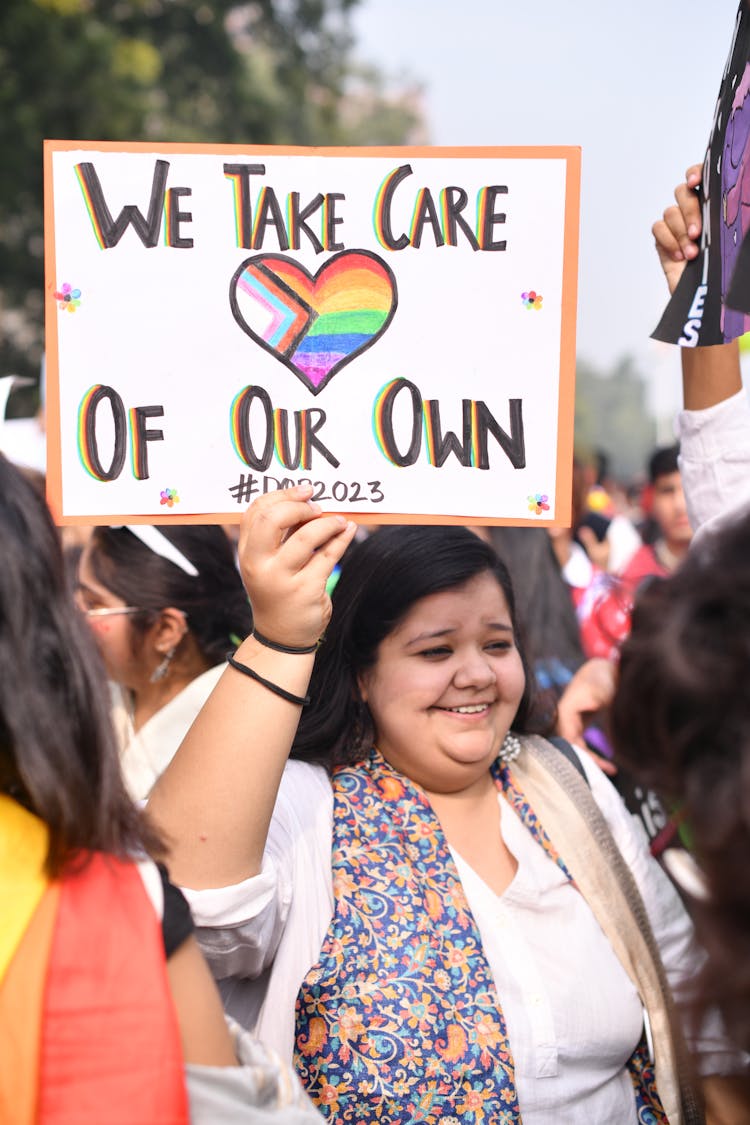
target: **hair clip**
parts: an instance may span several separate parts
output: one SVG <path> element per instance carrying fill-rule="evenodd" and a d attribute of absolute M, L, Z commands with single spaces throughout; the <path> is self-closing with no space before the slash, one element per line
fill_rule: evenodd
<path fill-rule="evenodd" d="M 114 529 L 120 529 L 124 528 L 129 531 L 154 553 L 174 564 L 185 573 L 192 577 L 197 577 L 199 573 L 194 565 L 159 529 L 152 525 L 144 524 L 142 525 L 113 525 Z"/>

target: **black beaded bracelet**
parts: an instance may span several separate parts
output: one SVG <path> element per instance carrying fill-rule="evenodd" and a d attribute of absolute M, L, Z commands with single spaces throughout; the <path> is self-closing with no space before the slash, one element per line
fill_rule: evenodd
<path fill-rule="evenodd" d="M 301 706 L 307 706 L 310 702 L 310 696 L 301 697 L 294 694 L 274 683 L 266 679 L 249 667 L 236 660 L 233 655 L 227 654 L 227 663 L 236 670 L 251 678 L 278 696 L 294 704 Z"/>
<path fill-rule="evenodd" d="M 270 639 L 259 633 L 257 630 L 253 629 L 252 636 L 262 645 L 276 651 L 284 653 L 296 655 L 309 654 L 315 652 L 319 645 L 319 641 L 312 645 L 307 647 L 298 647 L 286 646 Z"/>

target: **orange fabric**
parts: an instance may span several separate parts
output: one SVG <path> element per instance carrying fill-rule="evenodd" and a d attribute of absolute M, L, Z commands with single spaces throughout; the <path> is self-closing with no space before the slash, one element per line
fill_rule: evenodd
<path fill-rule="evenodd" d="M 0 983 L 22 940 L 33 915 L 50 883 L 45 868 L 49 844 L 49 835 L 46 825 L 36 816 L 8 795 L 0 792 Z"/>
<path fill-rule="evenodd" d="M 52 943 L 59 901 L 60 887 L 53 883 L 44 894 L 9 965 L 0 988 L 0 1122 L 18 1125 L 34 1125 L 36 1118 L 44 989 L 47 965 Z"/>
<path fill-rule="evenodd" d="M 64 878 L 47 976 L 42 1038 L 39 1125 L 188 1125 L 189 1115 L 179 1032 L 168 983 L 159 922 L 135 865 L 95 853 L 82 871 Z"/>

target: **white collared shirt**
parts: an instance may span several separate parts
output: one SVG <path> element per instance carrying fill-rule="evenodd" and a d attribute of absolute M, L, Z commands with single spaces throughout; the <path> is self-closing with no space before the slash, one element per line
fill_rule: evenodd
<path fill-rule="evenodd" d="M 637 1119 L 632 1083 L 624 1068 L 641 1036 L 644 1016 L 638 994 L 584 900 L 530 834 L 506 801 L 499 795 L 503 839 L 519 864 L 515 877 L 504 893 L 497 896 L 451 848 L 491 971 L 505 1018 L 514 1061 L 521 1116 L 526 1125 L 542 1122 L 615 1122 L 619 1125 L 635 1125 Z"/>
<path fill-rule="evenodd" d="M 525 1125 L 560 1125 L 607 1121 L 625 1125 L 636 1121 L 632 1086 L 623 1066 L 641 1036 L 641 1004 L 584 900 L 565 880 L 503 800 L 501 822 L 504 839 L 519 861 L 519 873 L 500 899 L 458 858 L 460 872 L 496 981 L 517 1068 L 517 1088 Z M 294 1003 L 307 970 L 317 962 L 334 907 L 331 879 L 332 789 L 324 768 L 292 760 L 285 770 L 268 837 L 261 874 L 235 886 L 197 891 L 184 888 L 199 928 L 197 936 L 218 978 L 229 1012 L 287 1059 L 294 1050 Z M 645 837 L 604 775 L 586 759 L 584 765 L 591 789 L 642 894 L 672 987 L 695 976 L 701 960 L 688 916 L 672 884 L 650 856 Z M 724 1041 L 706 1036 L 696 1045 L 703 1074 L 732 1071 L 736 1059 Z"/>

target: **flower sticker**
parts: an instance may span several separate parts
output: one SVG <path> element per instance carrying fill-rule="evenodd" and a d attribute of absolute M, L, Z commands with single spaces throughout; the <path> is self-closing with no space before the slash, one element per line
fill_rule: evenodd
<path fill-rule="evenodd" d="M 525 309 L 529 310 L 530 309 L 540 310 L 542 307 L 543 298 L 541 294 L 536 293 L 533 289 L 522 293 L 521 296 Z"/>
<path fill-rule="evenodd" d="M 165 505 L 171 508 L 172 507 L 179 502 L 179 497 L 176 489 L 170 489 L 168 488 L 160 492 L 160 504 Z"/>
<path fill-rule="evenodd" d="M 53 295 L 58 302 L 58 306 L 61 311 L 75 312 L 80 305 L 81 290 L 74 288 L 67 282 L 62 285 L 60 290 L 56 290 Z"/>
<path fill-rule="evenodd" d="M 537 493 L 527 496 L 528 506 L 528 510 L 539 516 L 544 512 L 550 510 L 550 506 L 548 502 L 548 495 Z"/>

